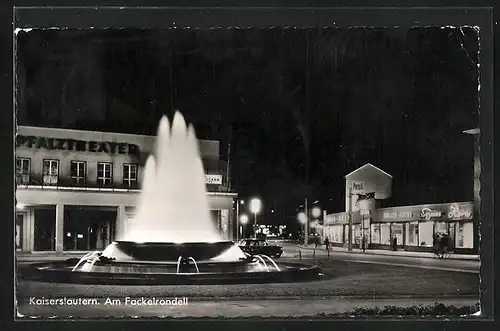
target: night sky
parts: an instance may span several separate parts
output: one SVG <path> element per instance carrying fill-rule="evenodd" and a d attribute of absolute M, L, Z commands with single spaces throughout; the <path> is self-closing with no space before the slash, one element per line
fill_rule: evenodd
<path fill-rule="evenodd" d="M 171 115 L 178 108 L 195 127 L 199 138 L 221 140 L 221 158 L 226 160 L 228 143 L 231 136 L 232 187 L 243 197 L 257 195 L 263 198 L 267 223 L 295 222 L 296 210 L 302 202 L 306 193 L 330 212 L 344 212 L 344 175 L 369 162 L 393 175 L 393 197 L 385 203 L 393 206 L 473 200 L 473 139 L 461 131 L 478 126 L 478 35 L 473 28 L 367 29 L 291 29 L 135 30 L 53 30 L 19 33 L 17 41 L 17 80 L 18 124 L 132 133 L 154 134 L 161 114 Z"/>

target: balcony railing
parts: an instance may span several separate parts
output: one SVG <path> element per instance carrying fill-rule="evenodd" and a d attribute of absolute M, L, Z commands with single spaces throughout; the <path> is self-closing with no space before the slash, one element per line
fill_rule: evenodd
<path fill-rule="evenodd" d="M 128 182 L 113 182 L 108 185 L 102 185 L 96 181 L 90 181 L 80 177 L 58 176 L 54 176 L 31 174 L 18 174 L 16 177 L 16 184 L 19 186 L 25 186 L 32 185 L 34 186 L 61 187 L 90 188 L 122 189 L 136 190 L 141 188 L 138 182 L 128 184 Z M 224 179 L 222 185 L 214 184 L 207 184 L 206 187 L 209 192 L 223 192 L 227 191 Z"/>
<path fill-rule="evenodd" d="M 19 185 L 29 185 L 30 183 L 30 174 L 16 174 L 16 184 Z"/>
<path fill-rule="evenodd" d="M 24 186 L 31 185 L 35 186 L 62 187 L 89 188 L 103 188 L 126 189 L 131 189 L 135 190 L 140 188 L 137 182 L 130 185 L 127 183 L 112 183 L 109 185 L 101 185 L 96 181 L 89 181 L 84 178 L 79 177 L 57 176 L 53 176 L 30 174 L 32 175 L 17 175 L 16 182 L 17 186 Z"/>

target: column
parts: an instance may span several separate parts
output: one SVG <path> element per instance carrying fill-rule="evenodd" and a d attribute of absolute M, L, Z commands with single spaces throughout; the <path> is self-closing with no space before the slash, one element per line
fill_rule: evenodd
<path fill-rule="evenodd" d="M 125 206 L 120 204 L 117 208 L 116 229 L 115 240 L 120 240 L 124 234 L 125 225 L 126 221 L 126 213 Z"/>
<path fill-rule="evenodd" d="M 56 207 L 55 233 L 55 250 L 58 254 L 59 253 L 63 252 L 64 232 L 64 205 L 62 204 L 57 204 Z"/>
<path fill-rule="evenodd" d="M 35 214 L 35 209 L 30 207 L 28 211 L 28 218 L 27 237 L 28 235 L 27 242 L 27 249 L 30 253 L 34 251 L 34 232 Z"/>

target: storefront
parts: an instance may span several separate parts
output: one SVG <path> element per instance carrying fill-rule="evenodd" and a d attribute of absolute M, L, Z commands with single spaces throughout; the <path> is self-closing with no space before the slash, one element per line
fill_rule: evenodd
<path fill-rule="evenodd" d="M 371 225 L 371 230 L 372 238 L 370 248 L 379 248 L 390 249 L 392 240 L 395 236 L 399 248 L 412 251 L 432 251 L 434 239 L 434 235 L 439 233 L 448 235 L 451 240 L 453 250 L 458 253 L 477 253 L 477 235 L 473 217 L 473 202 L 456 202 L 458 203 L 434 204 L 377 209 L 377 216 Z"/>
<path fill-rule="evenodd" d="M 102 249 L 119 236 L 127 222 L 134 214 L 137 197 L 140 192 L 140 183 L 145 157 L 154 149 L 155 137 L 150 136 L 19 126 L 16 141 L 16 228 L 15 239 L 17 252 L 75 252 Z M 236 232 L 233 220 L 233 201 L 237 194 L 233 192 L 227 192 L 225 163 L 219 160 L 219 141 L 200 140 L 199 147 L 206 173 L 207 194 L 214 222 L 224 239 L 233 239 Z"/>
<path fill-rule="evenodd" d="M 343 247 L 347 247 L 349 240 L 349 213 L 345 212 L 343 213 L 329 214 L 325 216 L 322 234 L 322 241 L 327 238 L 332 245 L 332 246 Z M 360 244 L 362 232 L 360 212 L 352 213 L 352 241 L 353 245 Z"/>

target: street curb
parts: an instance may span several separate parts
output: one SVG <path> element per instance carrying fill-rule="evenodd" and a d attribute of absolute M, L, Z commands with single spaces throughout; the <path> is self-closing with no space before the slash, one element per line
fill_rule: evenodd
<path fill-rule="evenodd" d="M 329 252 L 334 253 L 354 254 L 365 255 L 390 256 L 395 257 L 407 257 L 425 259 L 434 259 L 434 257 L 432 256 L 406 255 L 404 255 L 385 253 L 377 253 L 366 251 L 367 252 L 353 251 L 351 252 L 345 251 L 332 250 Z M 448 259 L 452 260 L 469 261 L 474 261 L 479 262 L 480 258 L 475 256 L 476 255 L 470 255 L 475 257 L 468 258 L 460 257 L 451 257 Z M 304 247 L 300 247 L 299 245 L 299 250 L 303 250 L 314 251 L 314 248 Z M 322 250 L 317 250 L 317 252 L 322 252 L 319 254 L 323 254 L 327 255 L 326 251 Z M 298 254 L 297 252 L 296 257 Z"/>

